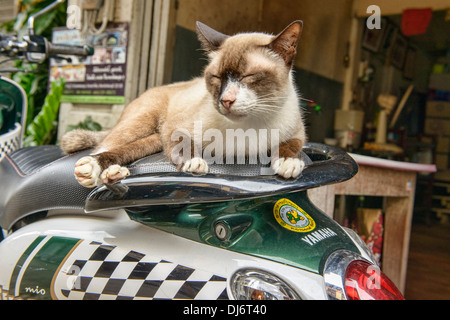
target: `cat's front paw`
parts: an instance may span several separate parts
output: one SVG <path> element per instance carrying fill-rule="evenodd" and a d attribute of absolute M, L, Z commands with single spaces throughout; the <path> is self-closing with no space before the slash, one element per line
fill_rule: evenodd
<path fill-rule="evenodd" d="M 188 173 L 194 174 L 201 175 L 207 174 L 209 171 L 209 167 L 207 163 L 204 159 L 197 157 L 186 161 L 182 169 L 183 172 Z"/>
<path fill-rule="evenodd" d="M 74 172 L 76 178 L 81 185 L 88 188 L 93 188 L 101 184 L 100 176 L 101 168 L 96 159 L 92 157 L 88 156 L 84 157 L 77 161 Z"/>
<path fill-rule="evenodd" d="M 286 179 L 295 178 L 299 177 L 305 166 L 304 162 L 301 159 L 297 158 L 279 158 L 272 162 L 271 166 L 277 175 L 279 175 Z"/>
<path fill-rule="evenodd" d="M 100 177 L 103 184 L 111 184 L 117 182 L 126 178 L 126 177 L 130 175 L 130 174 L 129 170 L 125 167 L 121 167 L 120 165 L 112 165 L 103 171 Z"/>

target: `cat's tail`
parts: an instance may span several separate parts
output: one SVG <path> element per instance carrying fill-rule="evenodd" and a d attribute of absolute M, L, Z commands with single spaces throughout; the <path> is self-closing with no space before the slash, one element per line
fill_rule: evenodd
<path fill-rule="evenodd" d="M 96 132 L 87 130 L 80 129 L 76 129 L 65 134 L 61 139 L 60 144 L 61 148 L 66 154 L 70 154 L 79 151 L 87 149 L 93 148 L 99 144 L 105 138 L 109 131 L 100 131 Z"/>

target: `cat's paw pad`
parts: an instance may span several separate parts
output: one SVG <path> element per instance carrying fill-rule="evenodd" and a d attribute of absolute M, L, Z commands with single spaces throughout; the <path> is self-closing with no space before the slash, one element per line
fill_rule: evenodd
<path fill-rule="evenodd" d="M 182 169 L 182 171 L 186 173 L 190 173 L 200 175 L 207 174 L 209 170 L 209 167 L 207 163 L 204 159 L 196 157 L 186 161 Z"/>
<path fill-rule="evenodd" d="M 100 178 L 101 168 L 96 159 L 92 157 L 88 156 L 84 157 L 77 161 L 74 172 L 76 178 L 81 185 L 88 188 L 93 188 L 100 185 Z"/>
<path fill-rule="evenodd" d="M 119 181 L 125 179 L 128 175 L 129 177 L 130 173 L 129 171 L 126 167 L 122 167 L 119 165 L 111 165 L 111 166 L 104 170 L 101 175 L 101 181 L 105 184 L 111 184 Z"/>
<path fill-rule="evenodd" d="M 295 178 L 299 177 L 305 166 L 305 162 L 298 158 L 280 158 L 275 160 L 272 164 L 272 168 L 275 172 L 276 174 L 281 176 L 286 179 Z"/>

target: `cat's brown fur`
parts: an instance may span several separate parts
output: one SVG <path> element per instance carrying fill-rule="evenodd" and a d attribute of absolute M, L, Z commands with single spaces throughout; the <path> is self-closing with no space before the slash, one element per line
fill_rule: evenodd
<path fill-rule="evenodd" d="M 222 34 L 200 23 L 197 24 L 199 38 L 210 59 L 210 64 L 205 68 L 204 76 L 193 80 L 150 89 L 127 106 L 117 124 L 109 133 L 90 133 L 78 130 L 65 135 L 60 144 L 65 152 L 70 153 L 83 149 L 96 147 L 92 155 L 81 159 L 76 165 L 75 174 L 79 182 L 86 187 L 94 187 L 104 183 L 112 183 L 124 178 L 130 173 L 123 166 L 135 160 L 157 152 L 164 151 L 170 160 L 185 172 L 201 174 L 208 172 L 208 164 L 196 154 L 179 154 L 173 152 L 180 140 L 174 139 L 173 134 L 178 132 L 193 133 L 195 121 L 201 121 L 204 130 L 215 128 L 224 134 L 227 129 L 275 129 L 280 130 L 279 157 L 272 160 L 272 166 L 276 173 L 287 178 L 297 178 L 304 166 L 298 157 L 306 138 L 296 91 L 293 82 L 291 69 L 303 23 L 295 21 L 276 37 L 261 33 L 244 33 L 230 37 Z"/>

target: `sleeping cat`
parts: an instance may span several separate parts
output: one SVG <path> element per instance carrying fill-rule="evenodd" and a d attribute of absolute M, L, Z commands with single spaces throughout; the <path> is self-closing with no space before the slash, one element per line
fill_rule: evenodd
<path fill-rule="evenodd" d="M 302 30 L 302 21 L 295 21 L 277 36 L 260 33 L 245 33 L 229 36 L 220 33 L 197 21 L 197 31 L 199 39 L 209 58 L 209 63 L 205 68 L 203 76 L 192 80 L 150 89 L 132 102 L 126 107 L 115 127 L 111 131 L 97 133 L 81 130 L 70 131 L 61 139 L 61 147 L 67 153 L 96 147 L 92 154 L 79 160 L 75 167 L 75 175 L 80 184 L 90 188 L 119 181 L 129 175 L 126 164 L 154 153 L 164 151 L 168 158 L 183 172 L 195 174 L 206 174 L 209 169 L 208 163 L 199 152 L 188 154 L 176 151 L 181 138 L 193 136 L 194 122 L 201 122 L 203 130 L 213 128 L 223 133 L 230 129 L 278 130 L 278 145 L 267 146 L 271 148 L 277 147 L 278 155 L 271 158 L 271 166 L 275 173 L 287 179 L 298 177 L 303 170 L 304 164 L 299 155 L 306 140 L 306 136 L 299 104 L 299 99 L 293 82 L 292 67 L 298 40 Z M 235 151 L 224 150 L 224 154 Z M 271 139 L 267 139 L 266 143 L 270 144 Z"/>

